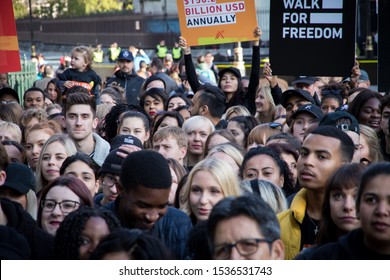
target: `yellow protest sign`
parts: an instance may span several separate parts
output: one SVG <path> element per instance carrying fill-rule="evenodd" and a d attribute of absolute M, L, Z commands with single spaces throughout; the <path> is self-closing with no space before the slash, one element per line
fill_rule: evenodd
<path fill-rule="evenodd" d="M 181 34 L 187 40 L 187 44 L 191 46 L 217 44 L 245 41 L 252 41 L 256 39 L 253 35 L 254 30 L 258 24 L 257 24 L 254 0 L 244 0 L 240 1 L 232 0 L 177 0 Z"/>

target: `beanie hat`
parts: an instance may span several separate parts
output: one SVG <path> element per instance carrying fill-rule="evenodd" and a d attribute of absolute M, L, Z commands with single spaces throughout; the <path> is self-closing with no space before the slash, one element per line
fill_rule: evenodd
<path fill-rule="evenodd" d="M 0 225 L 0 260 L 28 260 L 31 255 L 31 249 L 27 240 L 23 235 L 10 226 Z"/>
<path fill-rule="evenodd" d="M 143 150 L 141 151 L 133 152 L 126 158 L 123 164 L 120 179 L 121 184 L 124 188 L 126 190 L 140 186 L 157 189 L 166 189 L 171 187 L 172 179 L 170 169 L 167 160 L 162 155 L 155 151 L 149 150 Z"/>
<path fill-rule="evenodd" d="M 121 172 L 122 167 L 124 160 L 124 158 L 119 156 L 116 154 L 119 150 L 119 147 L 115 149 L 111 150 L 104 161 L 104 162 L 98 173 L 98 176 L 100 176 L 107 173 L 110 174 L 119 176 Z M 121 152 L 126 152 L 122 150 L 121 150 Z"/>

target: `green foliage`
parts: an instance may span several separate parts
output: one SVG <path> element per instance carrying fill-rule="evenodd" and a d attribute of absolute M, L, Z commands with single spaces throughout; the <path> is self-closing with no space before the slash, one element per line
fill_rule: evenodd
<path fill-rule="evenodd" d="M 28 8 L 29 7 L 25 5 L 22 0 L 12 0 L 13 6 L 14 15 L 15 19 L 21 19 L 27 17 L 29 13 Z"/>

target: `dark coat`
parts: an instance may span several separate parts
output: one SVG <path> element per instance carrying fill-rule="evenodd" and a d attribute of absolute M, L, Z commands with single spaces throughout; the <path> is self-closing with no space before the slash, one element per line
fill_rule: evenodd
<path fill-rule="evenodd" d="M 114 85 L 118 86 L 124 90 L 127 103 L 130 104 L 139 105 L 139 100 L 141 89 L 141 87 L 145 80 L 141 77 L 133 73 L 132 74 L 128 74 L 121 71 L 116 71 L 114 77 L 110 78 L 107 82 L 106 88 L 107 87 L 111 86 L 109 85 Z"/>
<path fill-rule="evenodd" d="M 49 234 L 41 229 L 36 222 L 30 215 L 29 213 L 25 211 L 19 203 L 15 202 L 9 200 L 4 198 L 0 198 L 0 206 L 4 213 L 7 218 L 8 222 L 7 226 L 12 227 L 24 236 L 27 240 L 30 246 L 31 250 L 31 255 L 30 259 L 37 260 L 47 260 L 52 259 L 53 251 L 54 237 Z"/>

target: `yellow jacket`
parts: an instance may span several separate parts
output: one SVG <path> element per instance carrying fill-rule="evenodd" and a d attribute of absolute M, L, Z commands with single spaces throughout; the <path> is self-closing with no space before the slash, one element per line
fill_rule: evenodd
<path fill-rule="evenodd" d="M 300 223 L 301 225 L 305 216 L 307 201 L 307 193 L 306 189 L 301 189 L 296 195 L 293 200 L 291 204 L 290 208 L 282 212 L 277 215 L 280 224 L 281 232 L 281 238 L 285 246 L 285 259 L 288 260 L 294 259 L 300 252 L 301 236 Z"/>

